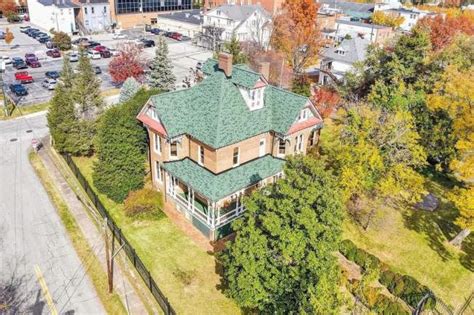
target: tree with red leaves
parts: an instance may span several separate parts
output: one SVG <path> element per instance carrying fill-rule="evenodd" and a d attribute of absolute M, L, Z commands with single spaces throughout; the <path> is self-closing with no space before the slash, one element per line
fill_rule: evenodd
<path fill-rule="evenodd" d="M 140 82 L 143 80 L 144 72 L 144 62 L 141 56 L 142 50 L 139 46 L 133 43 L 127 43 L 122 45 L 119 49 L 119 55 L 113 58 L 109 64 L 109 72 L 112 78 L 112 81 L 116 84 L 122 84 L 127 78 L 132 77 Z"/>
<path fill-rule="evenodd" d="M 444 17 L 439 15 L 433 18 L 425 17 L 419 21 L 417 27 L 424 29 L 429 33 L 433 51 L 438 51 L 450 45 L 457 34 L 463 33 L 471 36 L 474 35 L 474 21 L 465 15 L 461 15 L 453 17 L 448 16 Z"/>
<path fill-rule="evenodd" d="M 323 119 L 328 117 L 336 110 L 338 106 L 340 101 L 340 97 L 336 90 L 324 87 L 319 87 L 313 91 L 312 99 L 315 105 Z"/>

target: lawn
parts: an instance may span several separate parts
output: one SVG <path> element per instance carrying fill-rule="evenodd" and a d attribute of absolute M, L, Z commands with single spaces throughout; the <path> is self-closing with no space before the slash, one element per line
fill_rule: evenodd
<path fill-rule="evenodd" d="M 41 111 L 47 110 L 49 105 L 49 101 L 44 103 L 34 104 L 35 105 L 22 106 L 18 108 L 8 109 L 11 111 L 9 115 L 10 116 L 6 116 L 3 106 L 4 105 L 0 106 L 0 120 L 4 120 L 11 119 L 25 115 L 30 114 Z"/>
<path fill-rule="evenodd" d="M 225 297 L 219 289 L 220 278 L 216 271 L 216 266 L 214 257 L 204 251 L 196 245 L 185 235 L 164 215 L 154 218 L 135 220 L 124 216 L 123 206 L 112 201 L 104 196 L 99 194 L 102 201 L 125 235 L 135 248 L 138 254 L 152 274 L 158 285 L 167 297 L 178 314 L 239 314 L 240 310 L 232 300 Z M 89 158 L 74 158 L 75 162 L 89 182 L 93 183 L 91 178 L 93 159 Z"/>
<path fill-rule="evenodd" d="M 470 235 L 465 241 L 462 251 L 452 247 L 448 242 L 460 230 L 452 223 L 456 215 L 456 211 L 444 197 L 449 188 L 441 181 L 429 180 L 429 190 L 441 198 L 440 208 L 433 213 L 421 210 L 409 209 L 398 211 L 386 206 L 380 209 L 379 219 L 366 231 L 347 220 L 344 227 L 344 237 L 352 240 L 360 247 L 375 255 L 398 271 L 412 276 L 429 287 L 450 306 L 457 310 L 474 289 L 474 235 Z"/>

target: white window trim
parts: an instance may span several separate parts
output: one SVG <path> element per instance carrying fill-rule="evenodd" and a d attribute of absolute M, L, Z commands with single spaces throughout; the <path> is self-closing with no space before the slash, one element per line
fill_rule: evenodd
<path fill-rule="evenodd" d="M 283 139 L 278 139 L 278 145 L 277 152 L 277 156 L 282 157 L 284 157 L 286 154 L 287 147 L 286 145 L 286 141 Z M 285 148 L 284 153 L 280 153 L 280 145 L 282 141 L 285 145 Z"/>
<path fill-rule="evenodd" d="M 161 137 L 156 133 L 154 133 L 154 151 L 159 155 L 161 155 Z"/>
<path fill-rule="evenodd" d="M 199 165 L 203 165 L 203 159 L 202 161 L 201 151 L 205 150 L 204 149 L 201 145 L 198 145 L 198 163 Z M 204 155 L 203 153 L 202 155 Z"/>
<path fill-rule="evenodd" d="M 159 183 L 163 183 L 162 174 L 162 169 L 160 164 L 159 161 L 155 161 L 155 178 Z"/>
<path fill-rule="evenodd" d="M 233 153 L 232 160 L 233 158 L 232 163 L 233 161 L 233 167 L 236 167 L 240 165 L 240 149 L 241 148 L 237 147 L 237 163 L 234 163 L 234 152 L 235 148 L 234 148 Z"/>
<path fill-rule="evenodd" d="M 259 145 L 259 157 L 261 157 L 265 155 L 266 151 L 266 140 L 267 139 L 263 138 L 261 140 L 260 138 Z M 263 148 L 263 153 L 262 150 L 262 146 Z M 262 145 L 263 142 L 263 147 Z"/>

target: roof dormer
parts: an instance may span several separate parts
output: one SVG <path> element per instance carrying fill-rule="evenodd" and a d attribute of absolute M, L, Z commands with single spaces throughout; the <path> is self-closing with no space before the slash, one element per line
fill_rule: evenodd
<path fill-rule="evenodd" d="M 239 89 L 250 111 L 261 109 L 264 107 L 264 101 L 265 85 L 259 85 L 253 88 L 249 89 L 248 89 L 241 87 Z"/>

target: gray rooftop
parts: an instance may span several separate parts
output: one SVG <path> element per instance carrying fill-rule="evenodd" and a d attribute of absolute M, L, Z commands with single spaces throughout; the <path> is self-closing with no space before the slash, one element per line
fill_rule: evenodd
<path fill-rule="evenodd" d="M 235 21 L 243 21 L 250 17 L 256 10 L 260 11 L 269 17 L 269 13 L 259 5 L 237 5 L 225 4 L 213 9 L 208 12 L 213 12 L 219 10 L 231 19 Z"/>
<path fill-rule="evenodd" d="M 343 62 L 348 64 L 352 64 L 359 61 L 363 61 L 366 55 L 367 49 L 370 43 L 369 39 L 364 39 L 359 37 L 355 37 L 350 39 L 344 39 L 337 47 L 333 47 L 327 48 L 323 51 L 322 56 L 326 59 Z M 340 51 L 344 51 L 343 55 L 337 52 Z"/>
<path fill-rule="evenodd" d="M 326 4 L 330 8 L 335 9 L 339 9 L 344 13 L 348 15 L 364 18 L 364 17 L 368 17 L 372 14 L 374 10 L 375 4 L 371 3 L 367 3 L 349 2 L 345 1 L 327 0 L 316 0 L 316 2 L 321 4 L 321 7 Z"/>
<path fill-rule="evenodd" d="M 202 21 L 202 15 L 200 10 L 198 9 L 194 9 L 192 10 L 182 11 L 169 13 L 165 14 L 159 14 L 158 17 L 160 19 L 168 19 L 177 21 L 196 25 L 200 25 Z"/>
<path fill-rule="evenodd" d="M 335 22 L 339 24 L 351 25 L 360 27 L 364 27 L 374 29 L 384 29 L 389 28 L 391 27 L 380 25 L 372 24 L 359 22 L 346 20 L 339 19 Z"/>
<path fill-rule="evenodd" d="M 38 2 L 43 5 L 45 6 L 49 6 L 54 5 L 60 8 L 76 8 L 81 7 L 70 0 L 39 0 Z"/>
<path fill-rule="evenodd" d="M 103 4 L 107 3 L 108 5 L 109 1 L 110 0 L 78 0 L 80 3 L 85 4 Z"/>

